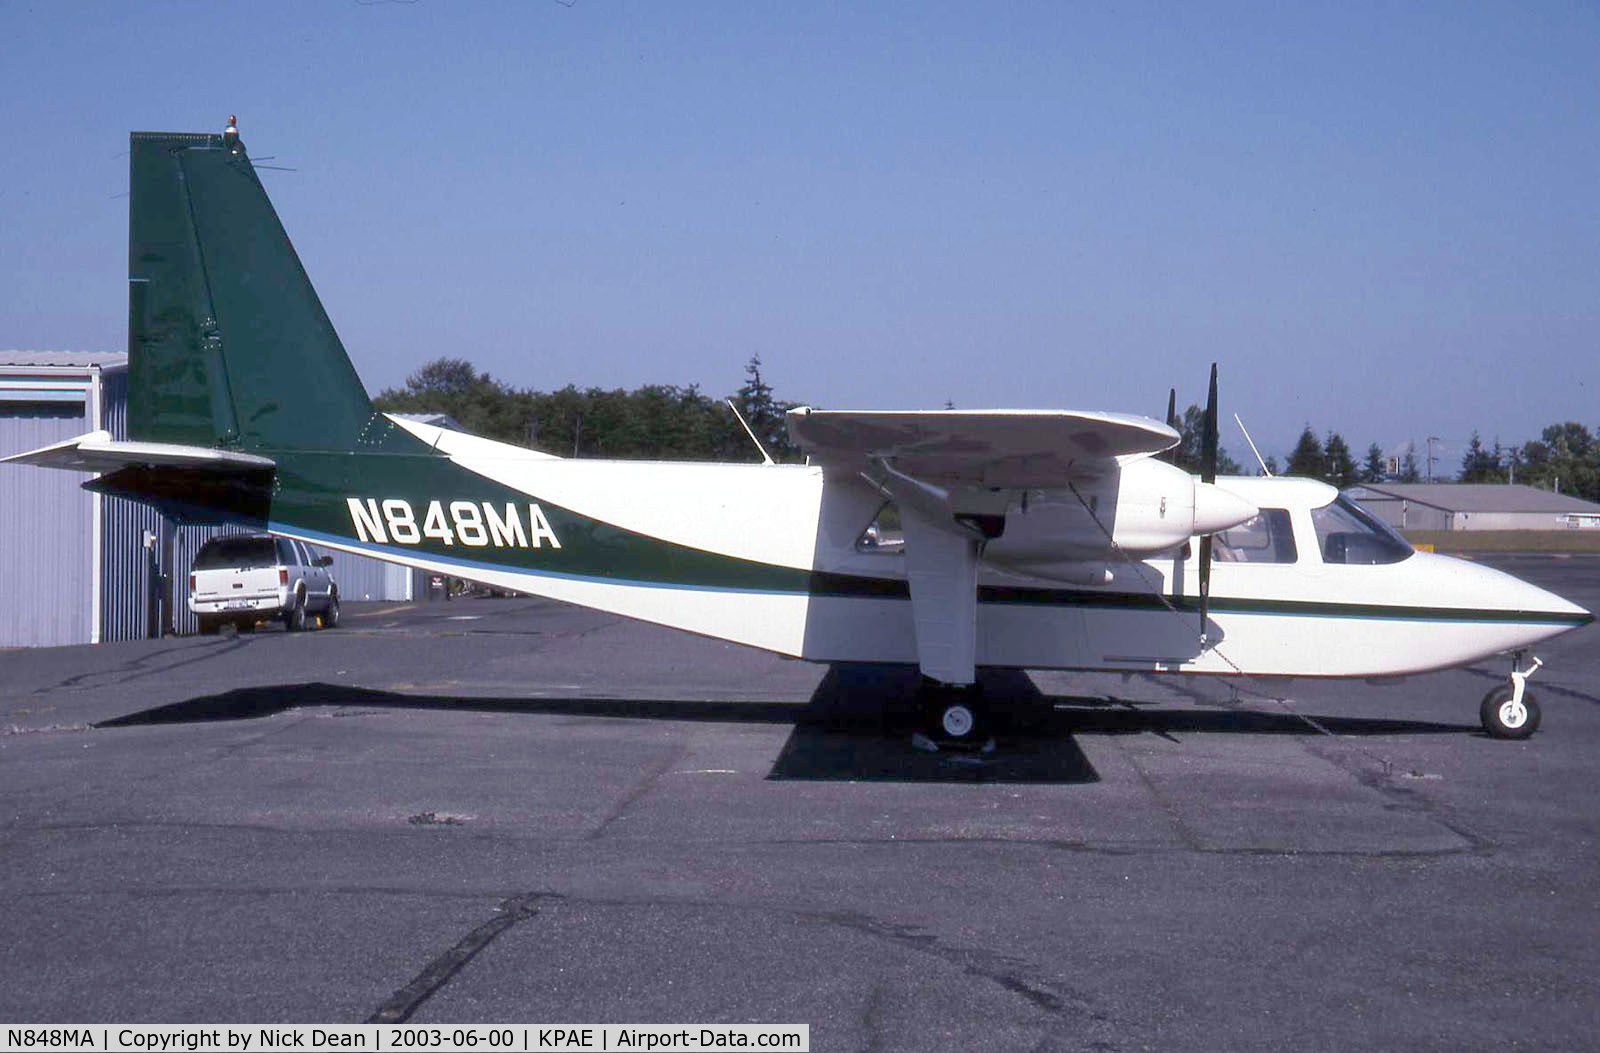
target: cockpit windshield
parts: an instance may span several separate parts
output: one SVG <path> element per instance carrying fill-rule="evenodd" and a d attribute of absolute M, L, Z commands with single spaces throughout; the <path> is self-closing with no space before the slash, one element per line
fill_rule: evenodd
<path fill-rule="evenodd" d="M 1372 565 L 1397 563 L 1413 555 L 1414 549 L 1407 541 L 1381 520 L 1344 495 L 1340 495 L 1330 504 L 1310 511 L 1323 563 Z"/>

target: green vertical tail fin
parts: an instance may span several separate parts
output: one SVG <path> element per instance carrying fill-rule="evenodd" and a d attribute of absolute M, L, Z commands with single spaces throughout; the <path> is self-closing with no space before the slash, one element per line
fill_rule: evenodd
<path fill-rule="evenodd" d="M 231 130 L 223 135 L 136 132 L 131 135 L 129 276 L 130 438 L 148 441 L 252 449 L 352 450 L 405 445 L 408 437 L 374 409 L 237 135 Z"/>

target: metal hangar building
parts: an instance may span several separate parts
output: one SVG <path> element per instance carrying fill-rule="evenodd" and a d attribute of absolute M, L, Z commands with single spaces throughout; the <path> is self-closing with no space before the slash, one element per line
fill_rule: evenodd
<path fill-rule="evenodd" d="M 80 487 L 92 474 L 42 470 L 22 465 L 0 465 L 0 582 L 8 601 L 0 606 L 0 647 L 65 645 L 197 632 L 198 627 L 187 606 L 187 576 L 195 554 L 208 538 L 241 528 L 182 525 L 141 504 L 84 490 Z M 0 456 L 22 452 L 104 428 L 116 439 L 127 439 L 128 356 L 122 352 L 0 351 Z M 411 600 L 414 580 L 409 569 L 334 551 L 333 573 L 344 600 Z"/>
<path fill-rule="evenodd" d="M 1561 494 L 1522 485 L 1437 483 L 1433 484 L 1382 484 L 1364 484 L 1348 491 L 1351 497 L 1395 528 L 1403 530 L 1455 531 L 1552 530 L 1600 528 L 1600 504 Z"/>

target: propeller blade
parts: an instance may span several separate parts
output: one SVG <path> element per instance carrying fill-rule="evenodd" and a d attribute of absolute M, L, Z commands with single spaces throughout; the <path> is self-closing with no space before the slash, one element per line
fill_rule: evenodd
<path fill-rule="evenodd" d="M 1169 392 L 1169 399 L 1166 418 L 1167 425 L 1182 434 L 1182 429 L 1177 420 L 1176 407 L 1176 391 L 1173 387 Z M 1182 448 L 1181 443 L 1156 455 L 1156 459 L 1176 465 Z"/>
<path fill-rule="evenodd" d="M 1214 483 L 1216 478 L 1218 450 L 1218 402 L 1217 367 L 1214 362 L 1211 368 L 1208 398 L 1205 412 L 1201 445 L 1201 480 L 1206 483 Z"/>
<path fill-rule="evenodd" d="M 1216 481 L 1219 440 L 1218 431 L 1218 381 L 1217 366 L 1214 362 L 1211 368 L 1207 403 L 1204 417 L 1201 454 L 1201 482 L 1210 484 Z M 1213 542 L 1213 536 L 1208 534 L 1201 537 L 1199 555 L 1199 599 L 1200 633 L 1202 644 L 1206 641 Z"/>

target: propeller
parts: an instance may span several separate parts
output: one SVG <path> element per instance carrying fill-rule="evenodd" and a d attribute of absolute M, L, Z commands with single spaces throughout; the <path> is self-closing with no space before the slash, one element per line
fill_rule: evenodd
<path fill-rule="evenodd" d="M 1182 429 L 1179 423 L 1176 408 L 1176 389 L 1172 387 L 1169 391 L 1169 399 L 1166 417 L 1166 424 L 1181 435 Z M 1176 465 L 1182 448 L 1181 443 L 1156 455 L 1157 459 Z"/>
<path fill-rule="evenodd" d="M 1201 482 L 1210 484 L 1216 481 L 1218 450 L 1218 391 L 1217 366 L 1214 362 L 1211 367 L 1207 405 L 1205 410 L 1201 440 Z M 1213 535 L 1205 534 L 1200 538 L 1199 559 L 1199 609 L 1202 647 L 1206 640 L 1206 628 L 1208 611 L 1213 543 Z"/>

